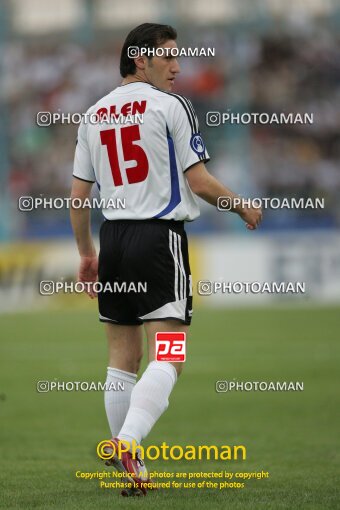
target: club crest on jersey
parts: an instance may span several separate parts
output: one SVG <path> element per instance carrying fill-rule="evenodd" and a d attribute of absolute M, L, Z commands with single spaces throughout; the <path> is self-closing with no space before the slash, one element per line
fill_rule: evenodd
<path fill-rule="evenodd" d="M 205 151 L 205 146 L 202 138 L 201 135 L 197 134 L 193 134 L 195 135 L 192 135 L 190 142 L 191 147 L 196 154 L 198 155 L 202 155 Z"/>

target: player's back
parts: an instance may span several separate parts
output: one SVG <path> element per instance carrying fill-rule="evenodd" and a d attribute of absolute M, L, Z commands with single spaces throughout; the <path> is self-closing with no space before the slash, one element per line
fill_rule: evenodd
<path fill-rule="evenodd" d="M 164 92 L 145 82 L 133 82 L 116 88 L 90 108 L 87 117 L 93 119 L 95 114 L 98 121 L 81 126 L 78 137 L 79 153 L 79 165 L 76 159 L 74 176 L 81 178 L 92 177 L 87 179 L 98 182 L 102 199 L 124 199 L 126 207 L 122 209 L 107 208 L 102 211 L 107 219 L 136 219 L 157 218 L 181 220 L 191 220 L 198 216 L 199 212 L 196 200 L 188 185 L 183 173 L 188 168 L 200 160 L 207 160 L 204 144 L 200 144 L 197 120 L 190 102 L 181 96 Z M 92 168 L 87 170 L 83 168 L 90 164 Z"/>

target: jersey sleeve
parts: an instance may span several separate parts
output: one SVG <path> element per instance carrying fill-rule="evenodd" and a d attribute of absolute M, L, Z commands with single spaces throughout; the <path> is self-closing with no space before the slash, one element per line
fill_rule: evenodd
<path fill-rule="evenodd" d="M 83 121 L 79 126 L 74 161 L 73 176 L 86 181 L 91 182 L 95 182 L 96 180 L 94 170 L 92 164 L 90 152 L 87 139 L 87 127 Z"/>
<path fill-rule="evenodd" d="M 193 107 L 190 101 L 182 96 L 176 96 L 176 102 L 174 103 L 174 107 L 172 119 L 172 129 L 171 129 L 176 153 L 181 165 L 183 172 L 187 170 L 193 165 L 201 161 L 206 162 L 210 160 L 210 157 L 207 151 L 202 137 L 199 128 L 197 117 Z"/>

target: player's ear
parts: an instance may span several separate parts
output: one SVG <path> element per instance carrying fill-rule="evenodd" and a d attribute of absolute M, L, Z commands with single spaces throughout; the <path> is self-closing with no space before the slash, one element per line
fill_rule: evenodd
<path fill-rule="evenodd" d="M 139 56 L 135 58 L 134 57 L 134 62 L 138 70 L 144 70 L 146 66 L 146 57 L 144 56 Z"/>

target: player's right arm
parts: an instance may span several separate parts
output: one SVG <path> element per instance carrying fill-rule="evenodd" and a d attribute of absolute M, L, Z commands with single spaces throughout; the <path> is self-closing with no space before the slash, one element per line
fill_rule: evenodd
<path fill-rule="evenodd" d="M 98 260 L 91 233 L 90 210 L 88 207 L 80 207 L 75 208 L 71 206 L 70 215 L 72 227 L 77 244 L 80 257 L 80 261 L 78 277 L 78 281 L 83 283 L 92 284 L 98 280 Z M 91 196 L 92 183 L 84 181 L 74 177 L 72 186 L 71 199 L 76 199 L 82 203 Z M 96 298 L 96 293 L 92 287 L 92 285 L 88 285 L 86 292 L 92 298 Z"/>
<path fill-rule="evenodd" d="M 235 193 L 221 183 L 208 172 L 203 162 L 199 162 L 188 169 L 185 173 L 188 183 L 192 191 L 205 201 L 213 205 L 217 206 L 218 197 L 229 197 L 232 204 L 234 198 L 240 198 Z M 237 213 L 246 223 L 248 228 L 252 230 L 257 228 L 261 221 L 262 217 L 262 213 L 261 209 L 249 207 L 242 207 L 241 205 L 237 205 L 231 208 L 231 211 Z"/>
<path fill-rule="evenodd" d="M 91 284 L 97 281 L 98 277 L 98 261 L 91 233 L 90 209 L 87 207 L 79 207 L 75 208 L 71 206 L 70 213 L 71 222 L 80 257 L 80 261 L 78 277 L 78 281 Z M 95 176 L 91 161 L 90 152 L 87 140 L 87 134 L 86 125 L 82 123 L 79 128 L 75 155 L 71 199 L 84 204 L 86 199 L 90 197 L 92 187 L 95 181 Z M 97 297 L 94 290 L 90 284 L 86 290 L 88 295 L 92 298 Z"/>

